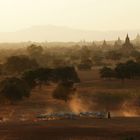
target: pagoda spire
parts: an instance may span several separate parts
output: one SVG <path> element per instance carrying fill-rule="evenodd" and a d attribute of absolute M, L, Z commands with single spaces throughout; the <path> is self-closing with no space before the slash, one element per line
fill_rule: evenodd
<path fill-rule="evenodd" d="M 130 41 L 129 35 L 127 34 L 124 45 L 122 46 L 127 47 L 133 47 L 133 46 Z"/>
<path fill-rule="evenodd" d="M 125 41 L 125 44 L 130 44 L 130 41 L 128 33 Z"/>

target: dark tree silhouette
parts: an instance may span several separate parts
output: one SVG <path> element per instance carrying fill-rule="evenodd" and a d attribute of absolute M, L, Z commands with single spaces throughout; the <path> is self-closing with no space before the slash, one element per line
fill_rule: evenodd
<path fill-rule="evenodd" d="M 132 60 L 129 60 L 131 61 L 127 61 L 126 63 L 121 63 L 117 64 L 115 68 L 113 69 L 111 69 L 107 67 L 105 67 L 100 70 L 100 74 L 102 78 L 110 78 L 112 77 L 117 78 L 122 80 L 127 79 L 131 79 L 138 78 L 136 79 L 140 78 L 140 63 L 136 62 Z"/>
<path fill-rule="evenodd" d="M 2 95 L 11 101 L 17 101 L 21 100 L 25 97 L 29 97 L 30 95 L 30 89 L 26 82 L 25 81 L 15 77 L 11 78 L 8 78 L 4 80 L 0 83 L 0 88 L 1 86 L 0 91 L 1 95 Z"/>
<path fill-rule="evenodd" d="M 100 74 L 102 78 L 114 78 L 116 74 L 114 70 L 108 67 L 104 67 L 100 70 Z"/>
<path fill-rule="evenodd" d="M 54 80 L 61 81 L 65 81 L 63 82 L 67 81 L 71 81 L 75 83 L 79 83 L 80 81 L 80 80 L 76 71 L 74 67 L 63 67 L 61 68 L 57 68 L 53 70 Z"/>
<path fill-rule="evenodd" d="M 106 53 L 106 59 L 108 59 L 116 61 L 121 59 L 122 58 L 122 54 L 120 52 L 114 51 L 110 51 Z"/>
<path fill-rule="evenodd" d="M 34 69 L 38 68 L 38 64 L 37 63 L 34 59 L 30 59 L 26 56 L 12 56 L 8 58 L 6 62 L 5 64 L 4 62 L 3 68 L 4 66 L 4 71 L 11 73 L 19 73 L 23 72 L 27 70 Z"/>
<path fill-rule="evenodd" d="M 31 45 L 27 47 L 27 51 L 30 57 L 35 58 L 33 59 L 38 59 L 39 56 L 40 58 L 41 54 L 42 56 L 43 50 L 42 46 L 38 46 L 34 44 Z"/>
<path fill-rule="evenodd" d="M 22 75 L 22 77 L 26 82 L 27 80 L 27 83 L 31 86 L 29 87 L 33 88 L 37 85 L 40 85 L 44 83 L 48 83 L 49 81 L 53 81 L 54 77 L 53 79 L 54 76 L 53 71 L 52 69 L 43 68 L 39 68 L 39 69 L 27 71 L 23 73 L 25 74 Z"/>
<path fill-rule="evenodd" d="M 74 68 L 75 67 L 65 67 L 63 68 L 50 69 L 46 68 L 40 68 L 35 70 L 27 71 L 23 74 L 23 79 L 25 79 L 31 87 L 33 87 L 40 84 L 44 83 L 53 82 L 57 82 L 57 83 L 61 81 L 62 82 L 72 81 L 72 82 L 76 83 L 80 82 L 80 79 L 79 79 L 77 74 Z"/>

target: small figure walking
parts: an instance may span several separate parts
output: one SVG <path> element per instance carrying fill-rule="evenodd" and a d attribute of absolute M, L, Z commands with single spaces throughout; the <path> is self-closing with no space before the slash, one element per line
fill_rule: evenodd
<path fill-rule="evenodd" d="M 110 112 L 108 112 L 107 117 L 109 119 L 111 119 L 111 116 Z"/>

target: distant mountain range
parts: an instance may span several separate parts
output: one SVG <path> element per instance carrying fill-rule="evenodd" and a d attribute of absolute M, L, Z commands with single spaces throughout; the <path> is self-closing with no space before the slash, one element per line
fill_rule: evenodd
<path fill-rule="evenodd" d="M 82 40 L 91 41 L 98 40 L 96 41 L 103 40 L 116 40 L 119 36 L 123 41 L 125 37 L 127 33 L 128 33 L 131 39 L 134 39 L 139 32 L 140 34 L 140 30 L 133 30 L 115 31 L 95 31 L 75 29 L 67 27 L 59 26 L 48 25 L 46 26 L 33 26 L 29 28 L 21 30 L 14 32 L 1 32 L 0 35 L 0 42 L 22 42 L 31 41 L 42 42 L 46 41 L 51 42 L 72 42 L 70 41 L 76 42 Z"/>

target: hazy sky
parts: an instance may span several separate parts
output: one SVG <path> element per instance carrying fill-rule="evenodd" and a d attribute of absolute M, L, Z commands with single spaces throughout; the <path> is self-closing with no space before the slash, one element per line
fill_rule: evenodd
<path fill-rule="evenodd" d="M 83 29 L 102 30 L 111 30 L 134 29 L 140 29 L 140 0 L 0 0 L 0 31 L 13 31 L 24 28 L 36 25 L 46 25 L 50 24 L 57 25 L 67 26 L 75 28 Z"/>

